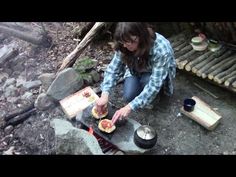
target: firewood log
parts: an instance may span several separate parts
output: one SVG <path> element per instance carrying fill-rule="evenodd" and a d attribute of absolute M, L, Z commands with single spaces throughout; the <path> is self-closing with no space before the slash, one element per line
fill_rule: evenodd
<path fill-rule="evenodd" d="M 232 37 L 233 41 L 236 41 L 236 37 L 235 30 L 233 26 L 232 22 L 226 22 L 227 26 Z"/>
<path fill-rule="evenodd" d="M 236 82 L 235 80 L 232 84 L 233 87 L 236 88 Z"/>
<path fill-rule="evenodd" d="M 226 58 L 232 54 L 232 53 L 231 51 L 227 51 L 221 56 L 216 58 L 205 65 L 197 71 L 197 76 L 201 77 L 203 75 L 201 74 L 207 72 L 207 70 L 217 63 L 219 62 L 225 58 Z"/>
<path fill-rule="evenodd" d="M 183 43 L 178 46 L 177 46 L 172 49 L 176 52 L 175 53 L 185 48 L 188 44 L 185 40 Z"/>
<path fill-rule="evenodd" d="M 208 74 L 208 77 L 211 81 L 213 78 L 213 77 L 221 72 L 224 72 L 222 71 L 226 70 L 231 66 L 236 63 L 236 55 L 232 56 L 230 60 L 223 63 L 221 64 L 223 65 L 220 65 L 212 72 Z"/>
<path fill-rule="evenodd" d="M 225 71 L 218 74 L 212 79 L 219 84 L 221 84 L 226 80 L 228 80 L 226 79 L 234 75 L 235 74 L 236 76 L 236 64 L 234 64 L 234 65 Z"/>
<path fill-rule="evenodd" d="M 227 79 L 224 83 L 225 86 L 227 87 L 231 86 L 229 85 L 236 80 L 236 75 L 233 75 L 233 76 Z"/>
<path fill-rule="evenodd" d="M 177 62 L 177 67 L 180 69 L 184 69 L 185 65 L 190 62 L 193 61 L 193 60 L 201 55 L 202 55 L 203 52 L 195 52 L 195 53 L 184 60 L 179 62 Z"/>
<path fill-rule="evenodd" d="M 185 67 L 185 68 L 187 71 L 191 71 L 191 68 L 197 64 L 204 60 L 212 54 L 212 53 L 213 52 L 209 51 L 207 52 L 203 55 L 198 57 L 199 58 L 196 58 L 192 61 L 188 63 Z"/>
<path fill-rule="evenodd" d="M 185 40 L 186 39 L 182 38 L 177 41 L 172 42 L 171 45 L 173 49 L 177 47 L 178 46 L 179 46 L 185 42 Z"/>
<path fill-rule="evenodd" d="M 171 38 L 166 38 L 170 41 L 168 42 L 172 42 L 171 43 L 175 41 L 179 38 L 181 38 L 185 37 L 185 34 L 183 33 L 179 33 L 179 34 L 169 37 Z"/>
<path fill-rule="evenodd" d="M 192 66 L 192 71 L 193 73 L 197 73 L 197 71 L 208 63 L 214 59 L 219 57 L 220 56 L 224 53 L 226 49 L 222 49 L 218 51 L 213 53 L 208 57 L 204 60 L 199 63 L 193 67 Z"/>
<path fill-rule="evenodd" d="M 33 109 L 29 111 L 19 115 L 13 118 L 6 122 L 5 127 L 9 125 L 13 125 L 14 126 L 18 124 L 23 122 L 24 121 L 32 115 L 36 113 L 36 108 L 33 108 Z"/>
<path fill-rule="evenodd" d="M 18 55 L 19 52 L 18 49 L 15 48 L 11 46 L 4 46 L 4 47 L 0 49 L 1 53 L 0 54 L 0 66 L 1 68 L 4 64 L 6 62 L 12 58 L 13 58 Z M 5 51 L 2 52 L 2 49 Z M 7 50 L 4 50 L 5 48 Z"/>
<path fill-rule="evenodd" d="M 221 56 L 222 57 L 217 58 L 209 63 L 197 72 L 201 72 L 200 71 L 202 72 L 201 75 L 202 78 L 206 78 L 208 74 L 224 63 L 226 59 L 227 60 L 230 56 L 231 58 L 232 51 L 227 51 L 226 53 Z M 198 73 L 197 74 L 198 76 Z"/>
<path fill-rule="evenodd" d="M 185 54 L 177 58 L 176 57 L 176 62 L 179 62 L 184 60 L 188 58 L 194 54 L 195 53 L 197 52 L 195 50 L 191 50 L 189 51 Z"/>
<path fill-rule="evenodd" d="M 188 44 L 187 46 L 183 48 L 179 51 L 175 52 L 175 57 L 177 58 L 182 55 L 186 53 L 191 50 L 192 50 L 192 46 Z"/>
<path fill-rule="evenodd" d="M 47 47 L 51 46 L 51 39 L 47 34 L 45 31 L 41 30 L 38 29 L 37 31 L 33 29 L 28 25 L 20 23 L 17 24 L 13 23 L 5 22 L 7 23 L 1 23 L 0 26 L 0 32 L 4 33 L 10 36 L 13 36 L 31 43 L 37 45 L 41 45 L 45 47 Z"/>
<path fill-rule="evenodd" d="M 13 118 L 13 117 L 17 117 L 15 116 L 22 114 L 31 110 L 34 108 L 34 104 L 30 104 L 30 105 L 26 107 L 19 111 L 17 111 L 4 117 L 4 121 L 6 121 L 6 122 Z"/>

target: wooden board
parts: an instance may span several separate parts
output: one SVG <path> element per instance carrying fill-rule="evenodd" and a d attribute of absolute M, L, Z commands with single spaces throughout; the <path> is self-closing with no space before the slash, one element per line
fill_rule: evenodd
<path fill-rule="evenodd" d="M 80 111 L 82 111 L 90 105 L 92 104 L 99 98 L 97 94 L 93 91 L 91 87 L 87 87 L 65 98 L 60 101 L 60 104 L 64 112 L 67 116 L 70 119 L 74 118 Z M 84 93 L 89 93 L 89 95 L 85 96 L 86 94 Z"/>
<path fill-rule="evenodd" d="M 220 115 L 216 112 L 206 103 L 199 98 L 195 96 L 193 96 L 192 99 L 194 99 L 196 102 L 196 104 L 193 111 L 191 112 L 189 112 L 185 111 L 183 107 L 181 108 L 181 112 L 188 117 L 192 119 L 200 124 L 209 130 L 213 130 L 218 124 L 222 116 Z"/>

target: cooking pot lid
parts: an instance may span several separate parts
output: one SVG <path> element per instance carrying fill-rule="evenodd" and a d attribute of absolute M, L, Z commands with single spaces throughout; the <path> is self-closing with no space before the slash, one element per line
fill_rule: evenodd
<path fill-rule="evenodd" d="M 151 127 L 147 125 L 144 125 L 140 126 L 137 130 L 137 135 L 141 138 L 146 140 L 150 140 L 154 138 L 155 138 L 156 134 L 155 130 Z"/>

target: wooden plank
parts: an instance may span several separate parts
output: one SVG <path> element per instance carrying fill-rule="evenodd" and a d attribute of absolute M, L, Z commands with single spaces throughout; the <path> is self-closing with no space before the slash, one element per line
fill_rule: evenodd
<path fill-rule="evenodd" d="M 206 103 L 199 98 L 195 96 L 193 96 L 192 99 L 194 99 L 196 101 L 196 105 L 198 108 L 198 105 L 200 109 L 202 109 L 208 114 L 217 120 L 221 117 L 218 113 L 215 112 L 217 111 L 215 111 Z M 199 105 L 204 105 L 202 106 Z"/>
<path fill-rule="evenodd" d="M 193 99 L 197 102 L 196 103 L 194 110 L 192 112 L 188 112 L 183 109 L 183 107 L 181 108 L 181 112 L 185 115 L 198 123 L 204 127 L 209 130 L 213 130 L 218 124 L 222 116 L 217 113 L 206 103 L 199 98 L 195 96 L 193 96 L 192 99 Z"/>
<path fill-rule="evenodd" d="M 67 97 L 60 101 L 60 104 L 65 114 L 67 115 L 68 119 L 72 119 L 73 118 L 81 111 L 82 111 L 90 105 L 92 104 L 99 98 L 97 94 L 93 91 L 91 87 L 87 87 Z"/>

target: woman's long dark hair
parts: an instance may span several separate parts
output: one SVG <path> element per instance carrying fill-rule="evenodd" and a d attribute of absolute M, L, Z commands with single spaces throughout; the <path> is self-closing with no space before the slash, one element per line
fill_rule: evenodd
<path fill-rule="evenodd" d="M 133 72 L 136 68 L 138 71 L 146 68 L 148 64 L 148 61 L 149 53 L 155 39 L 155 34 L 153 30 L 149 27 L 147 23 L 141 22 L 118 22 L 116 28 L 114 35 L 115 43 L 115 50 L 119 50 L 122 54 L 121 58 L 124 63 L 128 66 L 131 72 Z M 123 42 L 132 41 L 131 35 L 132 36 L 138 36 L 139 38 L 139 42 L 138 49 L 134 52 L 129 51 L 127 48 L 123 47 L 123 45 L 119 42 Z"/>

